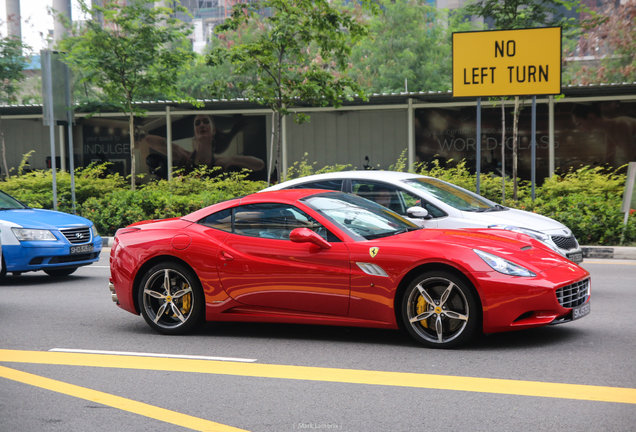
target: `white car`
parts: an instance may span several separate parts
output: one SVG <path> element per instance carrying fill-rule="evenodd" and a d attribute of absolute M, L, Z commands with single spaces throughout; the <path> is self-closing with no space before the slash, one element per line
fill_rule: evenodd
<path fill-rule="evenodd" d="M 263 191 L 269 191 L 295 188 L 336 190 L 355 194 L 377 202 L 406 217 L 421 226 L 428 228 L 484 228 L 507 229 L 521 232 L 539 240 L 577 264 L 583 260 L 582 250 L 572 232 L 564 225 L 550 218 L 536 214 L 502 206 L 465 189 L 432 177 L 400 172 L 366 170 L 330 173 L 313 175 L 284 182 L 270 187 Z"/>

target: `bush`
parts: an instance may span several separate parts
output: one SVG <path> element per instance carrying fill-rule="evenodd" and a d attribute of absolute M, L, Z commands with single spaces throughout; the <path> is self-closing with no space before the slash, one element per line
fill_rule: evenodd
<path fill-rule="evenodd" d="M 107 163 L 78 169 L 75 176 L 77 213 L 93 221 L 102 235 L 113 235 L 117 229 L 141 220 L 180 217 L 215 203 L 256 192 L 264 188 L 265 182 L 247 180 L 248 171 L 218 175 L 215 171 L 204 167 L 187 175 L 177 172 L 171 181 L 161 180 L 141 186 L 135 191 L 128 190 L 127 180 L 116 174 L 108 174 Z M 501 195 L 502 179 L 482 173 L 480 179 L 480 191 L 483 196 L 500 204 L 548 216 L 563 223 L 571 229 L 582 244 L 599 245 L 636 244 L 636 214 L 629 215 L 627 227 L 623 224 L 624 216 L 620 209 L 626 176 L 618 171 L 608 171 L 602 168 L 584 167 L 561 176 L 555 176 L 536 188 L 536 201 L 531 201 L 531 187 L 529 182 L 520 182 L 517 202 L 512 201 L 512 181 L 506 180 L 506 201 L 502 202 Z M 2 184 L 2 189 L 31 207 L 53 209 L 51 186 L 52 178 L 50 170 L 24 173 L 23 167 L 31 153 L 27 153 L 17 173 Z M 451 168 L 443 168 L 435 161 L 430 165 L 419 165 L 410 170 L 447 181 L 472 191 L 476 190 L 476 176 L 470 173 L 463 160 Z M 352 169 L 351 165 L 334 165 L 315 170 L 315 164 L 308 163 L 306 153 L 302 160 L 293 164 L 288 171 L 288 179 L 314 174 Z M 59 171 L 56 176 L 58 188 L 58 210 L 71 213 L 70 174 Z M 408 166 L 403 152 L 392 170 L 405 171 Z"/>

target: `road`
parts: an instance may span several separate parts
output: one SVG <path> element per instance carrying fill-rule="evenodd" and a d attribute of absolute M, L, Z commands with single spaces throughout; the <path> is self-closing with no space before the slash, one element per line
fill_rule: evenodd
<path fill-rule="evenodd" d="M 67 279 L 55 280 L 40 272 L 7 278 L 0 289 L 0 431 L 176 431 L 180 430 L 257 431 L 331 430 L 370 431 L 462 430 L 473 431 L 634 431 L 636 421 L 636 326 L 632 320 L 636 306 L 636 261 L 589 260 L 582 265 L 592 273 L 592 315 L 573 323 L 531 330 L 486 336 L 463 348 L 450 351 L 420 348 L 404 332 L 384 330 L 273 324 L 209 323 L 192 336 L 169 337 L 155 334 L 140 317 L 122 311 L 109 299 L 107 254 L 97 264 L 80 270 Z M 138 356 L 133 353 L 155 353 L 163 357 Z M 91 353 L 84 350 L 117 352 L 109 355 Z"/>

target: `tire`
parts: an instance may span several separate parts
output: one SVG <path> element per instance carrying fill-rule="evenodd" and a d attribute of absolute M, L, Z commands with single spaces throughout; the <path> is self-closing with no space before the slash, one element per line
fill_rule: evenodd
<path fill-rule="evenodd" d="M 405 292 L 402 301 L 402 316 L 406 328 L 413 338 L 424 346 L 434 348 L 454 348 L 466 343 L 476 332 L 481 319 L 481 311 L 472 288 L 460 278 L 450 273 L 438 271 L 423 274 L 415 279 L 409 286 Z"/>
<path fill-rule="evenodd" d="M 48 269 L 43 271 L 48 275 L 52 277 L 64 277 L 69 275 L 73 273 L 77 270 L 77 267 L 73 268 L 55 269 Z"/>
<path fill-rule="evenodd" d="M 138 289 L 138 304 L 143 317 L 150 327 L 161 334 L 176 335 L 189 333 L 201 326 L 205 317 L 205 301 L 200 282 L 192 270 L 180 264 L 172 262 L 166 262 L 153 266 L 144 276 Z M 165 288 L 166 280 L 169 280 L 169 289 Z"/>

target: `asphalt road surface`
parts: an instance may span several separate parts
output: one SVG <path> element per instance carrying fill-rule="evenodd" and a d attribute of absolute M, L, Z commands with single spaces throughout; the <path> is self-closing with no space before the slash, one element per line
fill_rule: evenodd
<path fill-rule="evenodd" d="M 195 335 L 171 337 L 155 334 L 140 317 L 122 311 L 110 300 L 108 259 L 105 251 L 100 262 L 63 279 L 54 279 L 40 272 L 5 278 L 0 290 L 0 431 L 176 431 L 185 430 L 254 431 L 336 430 L 341 431 L 635 431 L 636 423 L 636 261 L 588 260 L 582 265 L 592 273 L 592 314 L 576 322 L 531 330 L 486 336 L 458 350 L 435 350 L 422 348 L 400 331 L 295 325 L 227 323 L 208 323 Z"/>

